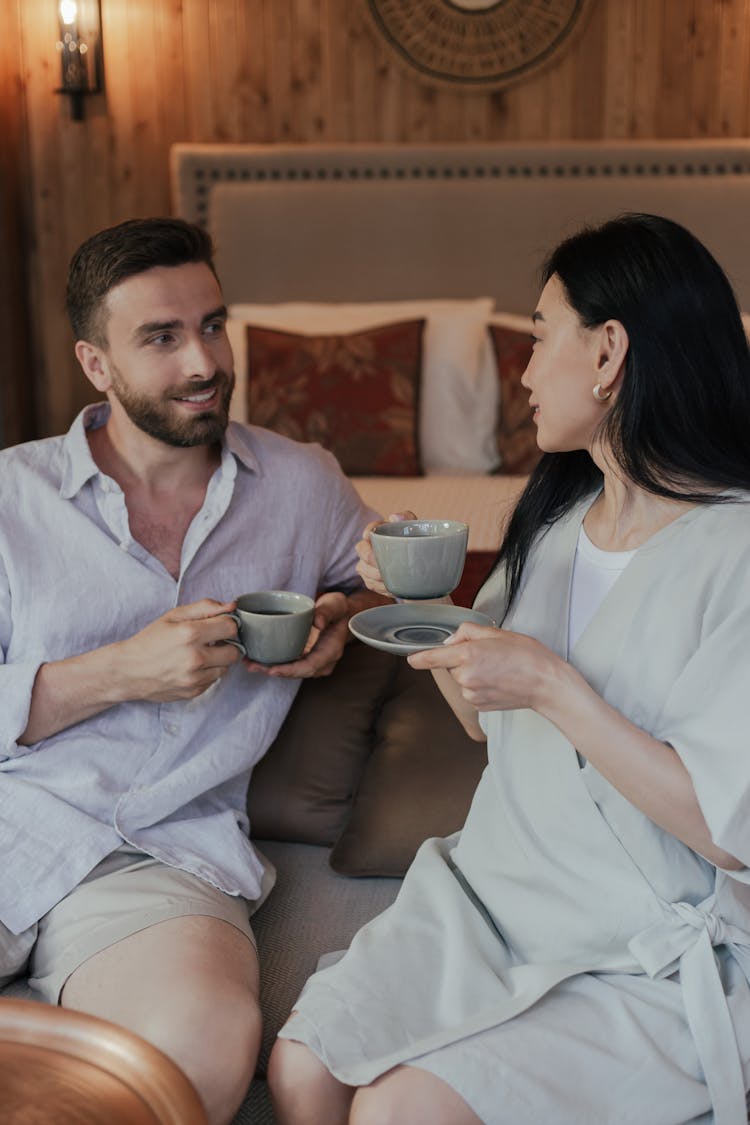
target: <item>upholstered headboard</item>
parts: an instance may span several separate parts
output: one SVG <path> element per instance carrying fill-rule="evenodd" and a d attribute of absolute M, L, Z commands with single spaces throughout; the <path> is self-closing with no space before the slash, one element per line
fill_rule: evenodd
<path fill-rule="evenodd" d="M 171 151 L 174 212 L 208 227 L 217 245 L 217 263 L 227 302 L 308 300 L 361 301 L 435 297 L 493 296 L 500 310 L 528 313 L 536 300 L 538 270 L 545 253 L 567 232 L 625 210 L 646 210 L 671 216 L 689 227 L 708 245 L 730 275 L 743 308 L 750 309 L 750 139 L 709 142 L 514 144 L 429 146 L 399 145 L 278 146 L 178 144 Z"/>

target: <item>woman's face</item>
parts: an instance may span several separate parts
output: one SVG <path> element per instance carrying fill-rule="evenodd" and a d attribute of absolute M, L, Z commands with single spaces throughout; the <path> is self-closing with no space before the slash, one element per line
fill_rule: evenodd
<path fill-rule="evenodd" d="M 543 452 L 559 452 L 591 448 L 593 435 L 603 418 L 607 405 L 597 401 L 593 395 L 593 388 L 599 382 L 602 362 L 606 357 L 606 336 L 600 328 L 590 330 L 583 327 L 577 314 L 566 301 L 564 288 L 557 276 L 553 275 L 544 287 L 534 314 L 534 343 L 532 357 L 520 382 L 530 391 L 530 403 L 537 428 L 537 443 Z"/>

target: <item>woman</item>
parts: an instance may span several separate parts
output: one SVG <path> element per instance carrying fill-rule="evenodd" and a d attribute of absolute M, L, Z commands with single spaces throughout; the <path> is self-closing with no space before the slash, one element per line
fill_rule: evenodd
<path fill-rule="evenodd" d="M 475 738 L 487 738 L 489 760 L 462 833 L 422 845 L 394 905 L 360 932 L 342 960 L 311 978 L 274 1051 L 270 1076 L 281 1123 L 402 1122 L 436 1125 L 676 1125 L 694 1121 L 745 1125 L 750 1066 L 750 744 L 746 714 L 750 693 L 750 358 L 732 288 L 709 252 L 684 228 L 658 216 L 628 215 L 571 237 L 547 261 L 535 323 L 534 354 L 524 375 L 544 455 L 516 508 L 494 570 L 475 603 L 503 628 L 463 625 L 446 645 L 409 657 L 414 668 L 430 669 L 463 725 Z M 369 544 L 362 543 L 360 569 L 370 588 L 383 591 Z"/>

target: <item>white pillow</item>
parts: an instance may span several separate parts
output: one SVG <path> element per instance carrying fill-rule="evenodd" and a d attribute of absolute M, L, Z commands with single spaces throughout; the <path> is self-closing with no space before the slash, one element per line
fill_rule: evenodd
<path fill-rule="evenodd" d="M 227 329 L 234 354 L 237 383 L 231 416 L 245 422 L 247 371 L 245 328 L 248 324 L 306 335 L 351 333 L 388 323 L 424 317 L 426 321 L 424 334 L 420 402 L 420 451 L 424 472 L 489 473 L 499 462 L 495 438 L 499 391 L 496 371 L 486 363 L 487 325 L 494 303 L 490 297 L 471 300 L 422 300 L 355 304 L 291 303 L 273 305 L 231 304 Z"/>

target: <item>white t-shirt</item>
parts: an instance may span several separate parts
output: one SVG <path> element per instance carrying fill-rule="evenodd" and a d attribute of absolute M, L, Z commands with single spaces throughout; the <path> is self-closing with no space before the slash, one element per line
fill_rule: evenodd
<path fill-rule="evenodd" d="M 570 653 L 596 611 L 634 554 L 635 550 L 615 552 L 600 549 L 592 543 L 581 524 L 577 545 L 573 570 L 568 627 L 568 652 Z"/>

